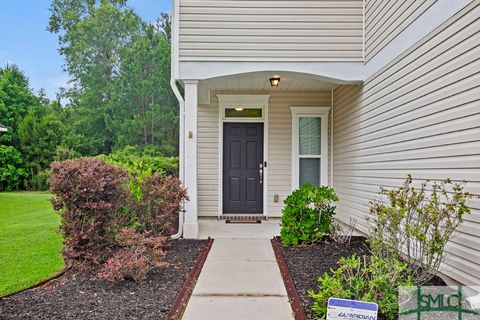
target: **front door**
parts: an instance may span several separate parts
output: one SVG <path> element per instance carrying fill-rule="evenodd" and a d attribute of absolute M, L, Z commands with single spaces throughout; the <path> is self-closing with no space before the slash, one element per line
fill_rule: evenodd
<path fill-rule="evenodd" d="M 263 213 L 263 123 L 224 123 L 223 160 L 223 213 L 235 214 L 236 213 Z"/>

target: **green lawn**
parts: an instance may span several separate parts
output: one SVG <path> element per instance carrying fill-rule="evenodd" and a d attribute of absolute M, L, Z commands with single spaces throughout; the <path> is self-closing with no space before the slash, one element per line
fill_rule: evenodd
<path fill-rule="evenodd" d="M 17 192 L 13 193 L 0 193 L 0 297 L 7 294 L 20 290 L 38 283 L 59 271 L 63 268 L 64 264 L 61 254 L 62 242 L 60 235 L 55 232 L 60 222 L 60 218 L 53 210 L 50 201 L 51 195 L 47 193 L 31 192 Z"/>

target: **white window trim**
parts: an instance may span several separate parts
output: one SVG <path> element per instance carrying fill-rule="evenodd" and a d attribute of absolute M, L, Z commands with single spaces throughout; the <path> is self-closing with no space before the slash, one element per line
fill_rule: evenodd
<path fill-rule="evenodd" d="M 219 139 L 218 143 L 219 157 L 218 187 L 219 185 L 218 215 L 220 218 L 223 214 L 223 123 L 228 122 L 241 122 L 264 123 L 264 143 L 263 147 L 264 151 L 264 162 L 267 162 L 267 167 L 263 168 L 263 215 L 268 218 L 268 172 L 269 168 L 268 161 L 268 104 L 270 95 L 259 95 L 237 94 L 217 94 L 219 105 Z M 225 119 L 225 108 L 231 108 L 238 107 L 241 106 L 247 108 L 262 108 L 262 118 L 229 118 Z"/>
<path fill-rule="evenodd" d="M 321 117 L 321 157 L 320 155 L 321 163 L 321 175 L 320 184 L 326 186 L 328 185 L 328 165 L 329 156 L 328 135 L 329 115 L 330 107 L 290 107 L 292 115 L 292 175 L 291 173 L 292 181 L 292 190 L 299 188 L 299 152 L 298 147 L 299 131 L 299 117 Z"/>

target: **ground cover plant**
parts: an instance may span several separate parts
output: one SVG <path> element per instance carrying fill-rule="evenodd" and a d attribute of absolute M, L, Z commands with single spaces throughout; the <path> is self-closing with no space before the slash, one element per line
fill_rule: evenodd
<path fill-rule="evenodd" d="M 6 295 L 31 286 L 62 270 L 65 265 L 61 254 L 62 246 L 61 236 L 55 232 L 60 223 L 60 217 L 53 211 L 50 201 L 51 195 L 47 193 L 14 192 L 16 193 L 0 193 L 0 296 Z"/>
<path fill-rule="evenodd" d="M 305 184 L 286 198 L 284 208 L 282 211 L 281 232 L 280 230 L 282 245 L 291 245 L 306 244 L 321 241 L 324 236 L 328 235 L 335 211 L 334 201 L 338 201 L 338 197 L 333 189 L 325 186 L 317 187 L 311 184 Z"/>

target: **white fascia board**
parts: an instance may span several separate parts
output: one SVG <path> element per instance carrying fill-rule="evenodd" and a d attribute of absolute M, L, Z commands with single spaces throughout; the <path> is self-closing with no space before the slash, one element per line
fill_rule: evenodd
<path fill-rule="evenodd" d="M 203 61 L 181 61 L 179 67 L 180 75 L 180 79 L 198 79 L 200 80 L 230 75 L 254 72 L 268 71 L 277 72 L 295 72 L 316 75 L 322 77 L 327 81 L 343 84 L 359 82 L 363 80 L 363 72 L 364 66 L 363 62 L 258 62 L 249 61 L 251 62 Z"/>

